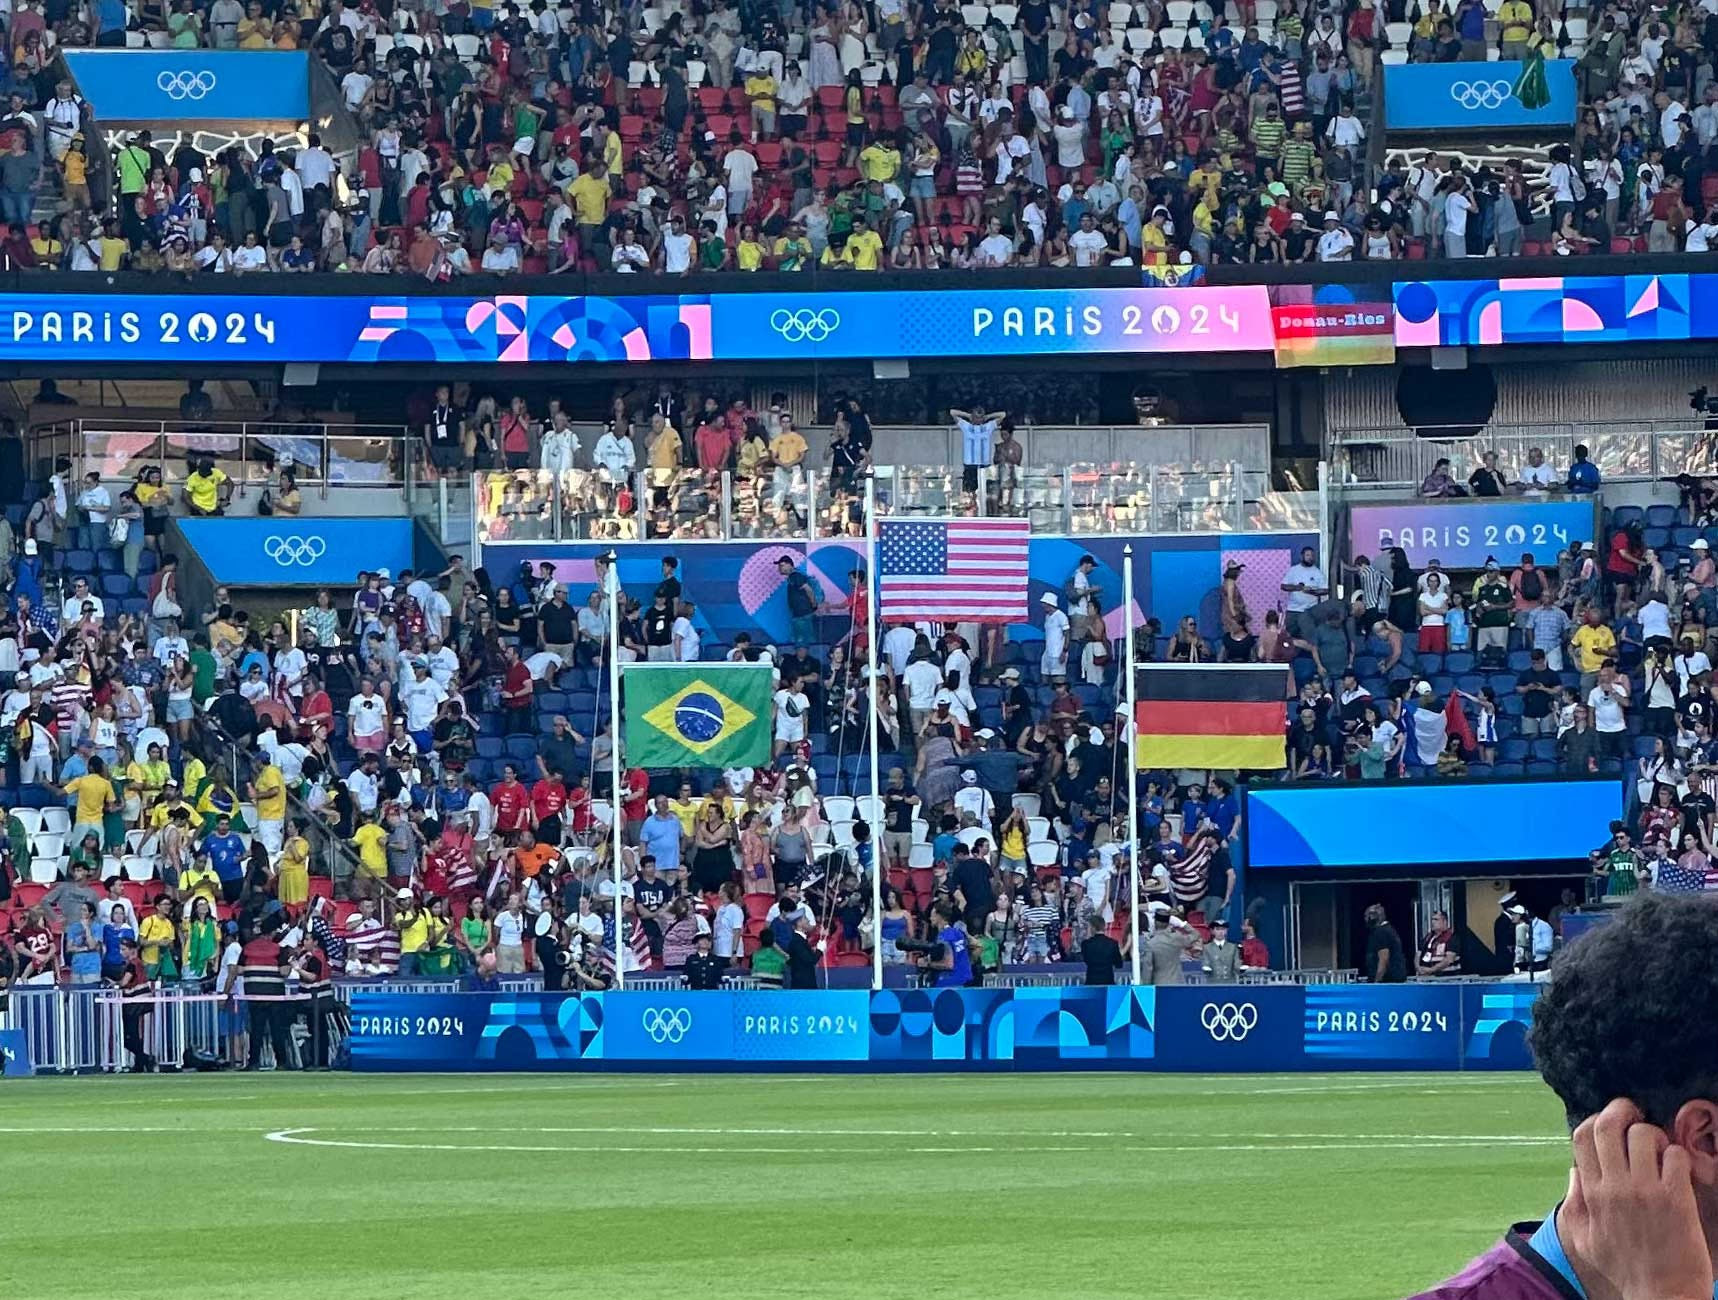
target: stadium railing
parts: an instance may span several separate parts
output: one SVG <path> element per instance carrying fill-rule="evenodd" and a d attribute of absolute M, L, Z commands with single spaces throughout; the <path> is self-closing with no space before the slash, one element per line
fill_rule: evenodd
<path fill-rule="evenodd" d="M 300 488 L 317 488 L 325 498 L 330 488 L 343 485 L 394 488 L 406 486 L 410 452 L 415 443 L 404 426 L 324 423 L 277 418 L 253 421 L 130 421 L 118 415 L 97 420 L 81 418 L 34 426 L 28 453 L 37 478 L 46 480 L 58 456 L 68 456 L 85 471 L 96 470 L 106 482 L 129 483 L 148 467 L 160 469 L 164 486 L 175 493 L 184 482 L 193 458 L 207 457 L 232 480 L 236 492 L 266 487 L 278 469 L 291 466 Z"/>
<path fill-rule="evenodd" d="M 806 541 L 860 535 L 861 486 L 855 479 L 824 471 L 798 468 L 749 476 L 730 471 L 644 470 L 619 481 L 599 469 L 483 471 L 471 480 L 473 534 L 480 544 L 522 541 L 735 540 L 757 538 Z M 1118 463 L 979 469 L 975 491 L 965 491 L 959 467 L 904 464 L 877 468 L 878 511 L 881 515 L 1027 517 L 1040 532 L 1069 535 L 1317 530 L 1325 514 L 1319 487 L 1276 491 L 1267 472 L 1235 464 L 1177 467 Z"/>
<path fill-rule="evenodd" d="M 1518 478 L 1530 449 L 1537 447 L 1560 474 L 1572 463 L 1574 446 L 1585 445 L 1604 482 L 1650 481 L 1685 474 L 1704 476 L 1718 473 L 1718 433 L 1692 422 L 1686 427 L 1667 426 L 1664 422 L 1497 424 L 1477 431 L 1471 426 L 1405 426 L 1338 429 L 1330 434 L 1333 478 L 1336 483 L 1416 490 L 1440 458 L 1447 457 L 1461 470 L 1479 465 L 1485 452 L 1497 453 L 1499 467 L 1512 479 Z"/>

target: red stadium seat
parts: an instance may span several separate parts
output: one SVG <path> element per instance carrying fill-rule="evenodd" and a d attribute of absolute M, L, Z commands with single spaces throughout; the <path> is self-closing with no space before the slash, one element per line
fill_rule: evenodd
<path fill-rule="evenodd" d="M 770 894 L 748 893 L 743 896 L 742 905 L 747 916 L 754 919 L 761 920 L 766 917 L 770 909 L 776 901 Z"/>

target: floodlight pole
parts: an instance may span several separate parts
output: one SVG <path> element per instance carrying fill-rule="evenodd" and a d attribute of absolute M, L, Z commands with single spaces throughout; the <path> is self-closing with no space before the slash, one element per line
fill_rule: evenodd
<path fill-rule="evenodd" d="M 1123 551 L 1124 660 L 1126 716 L 1122 732 L 1126 738 L 1128 751 L 1125 769 L 1128 775 L 1127 809 L 1130 888 L 1130 923 L 1132 983 L 1141 984 L 1142 968 L 1139 919 L 1141 862 L 1139 841 L 1138 792 L 1138 740 L 1136 732 L 1136 682 L 1135 677 L 1133 548 L 1130 542 Z"/>

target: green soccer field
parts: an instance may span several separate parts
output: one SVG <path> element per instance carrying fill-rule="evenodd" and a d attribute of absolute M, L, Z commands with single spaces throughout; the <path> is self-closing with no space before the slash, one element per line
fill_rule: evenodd
<path fill-rule="evenodd" d="M 265 1074 L 12 1081 L 0 1088 L 0 1280 L 9 1292 L 63 1296 L 473 1296 L 544 1293 L 628 1297 L 1079 1297 L 1367 1300 L 1403 1295 L 1462 1265 L 1514 1219 L 1537 1217 L 1561 1195 L 1567 1166 L 1560 1107 L 1534 1076 L 1374 1075 L 1310 1076 L 1017 1075 L 969 1076 L 370 1076 Z"/>

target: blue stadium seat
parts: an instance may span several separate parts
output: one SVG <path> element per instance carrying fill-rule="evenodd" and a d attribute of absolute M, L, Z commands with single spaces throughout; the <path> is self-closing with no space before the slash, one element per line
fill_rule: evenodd
<path fill-rule="evenodd" d="M 154 573 L 160 565 L 155 552 L 146 548 L 140 555 L 139 573 L 145 575 Z"/>
<path fill-rule="evenodd" d="M 1356 656 L 1353 662 L 1353 668 L 1357 677 L 1363 679 L 1377 677 L 1379 670 L 1379 658 L 1374 655 L 1367 654 Z"/>
<path fill-rule="evenodd" d="M 120 612 L 134 616 L 144 616 L 148 614 L 149 602 L 144 596 L 128 597 L 120 602 Z"/>
<path fill-rule="evenodd" d="M 1556 739 L 1551 737 L 1536 737 L 1530 743 L 1530 755 L 1532 759 L 1543 761 L 1555 761 L 1557 754 Z"/>
<path fill-rule="evenodd" d="M 1455 686 L 1455 679 L 1446 674 L 1434 674 L 1428 680 L 1435 694 L 1441 696 L 1447 695 Z"/>
<path fill-rule="evenodd" d="M 1506 696 L 1499 696 L 1498 707 L 1500 716 L 1508 718 L 1517 718 L 1522 715 L 1524 707 L 1521 697 L 1512 692 Z"/>
<path fill-rule="evenodd" d="M 495 759 L 501 757 L 504 751 L 504 746 L 500 737 L 492 735 L 480 735 L 476 738 L 475 751 L 478 757 L 486 759 Z"/>
<path fill-rule="evenodd" d="M 1452 652 L 1445 659 L 1445 669 L 1449 674 L 1456 675 L 1471 673 L 1476 669 L 1476 659 L 1473 653 L 1467 652 Z"/>
<path fill-rule="evenodd" d="M 1527 759 L 1529 752 L 1529 744 L 1527 740 L 1518 738 L 1501 741 L 1498 750 L 1498 756 L 1500 760 L 1512 762 L 1523 762 Z"/>
<path fill-rule="evenodd" d="M 538 743 L 533 736 L 513 735 L 505 738 L 505 751 L 510 758 L 523 761 L 533 759 L 538 751 Z"/>
<path fill-rule="evenodd" d="M 1701 537 L 1701 529 L 1690 525 L 1678 525 L 1671 529 L 1671 543 L 1678 548 L 1688 548 L 1693 542 Z"/>
<path fill-rule="evenodd" d="M 1475 762 L 1468 765 L 1468 775 L 1473 778 L 1485 778 L 1495 775 L 1495 770 L 1493 766 L 1480 762 Z"/>
<path fill-rule="evenodd" d="M 1509 651 L 1507 658 L 1507 666 L 1510 671 L 1516 673 L 1527 672 L 1531 667 L 1531 655 L 1529 649 L 1518 649 Z"/>
<path fill-rule="evenodd" d="M 1520 776 L 1525 774 L 1528 766 L 1515 762 L 1500 762 L 1492 766 L 1491 774 L 1498 777 L 1513 776 Z"/>
<path fill-rule="evenodd" d="M 545 691 L 537 697 L 537 702 L 540 709 L 551 714 L 564 712 L 568 707 L 568 697 L 563 691 Z"/>
<path fill-rule="evenodd" d="M 97 563 L 98 571 L 104 574 L 118 573 L 122 570 L 122 556 L 119 551 L 111 548 L 100 551 L 97 556 Z"/>
<path fill-rule="evenodd" d="M 72 549 L 62 552 L 59 566 L 73 573 L 92 574 L 95 567 L 95 554 L 87 550 Z"/>
<path fill-rule="evenodd" d="M 1500 701 L 1507 694 L 1513 693 L 1518 683 L 1516 672 L 1492 672 L 1487 679 L 1487 683 L 1495 693 Z"/>
<path fill-rule="evenodd" d="M 1679 508 L 1673 505 L 1660 503 L 1649 505 L 1646 510 L 1645 521 L 1649 528 L 1670 528 L 1678 522 Z M 1614 517 L 1612 526 L 1617 526 Z"/>
<path fill-rule="evenodd" d="M 1427 674 L 1439 673 L 1443 670 L 1444 662 L 1444 655 L 1428 652 L 1417 656 L 1416 662 L 1420 671 Z"/>
<path fill-rule="evenodd" d="M 1556 762 L 1535 760 L 1530 762 L 1526 765 L 1526 774 L 1534 776 L 1553 776 L 1557 774 L 1558 768 Z"/>
<path fill-rule="evenodd" d="M 133 585 L 131 580 L 122 573 L 105 575 L 101 579 L 100 588 L 103 599 L 122 599 L 133 594 Z"/>
<path fill-rule="evenodd" d="M 1645 545 L 1654 549 L 1662 550 L 1670 546 L 1671 540 L 1671 530 L 1667 527 L 1654 527 L 1648 526 L 1643 533 L 1643 540 Z"/>
<path fill-rule="evenodd" d="M 1482 688 L 1488 684 L 1485 676 L 1478 673 L 1469 672 L 1456 676 L 1453 683 L 1457 689 L 1467 693 L 1477 695 Z"/>
<path fill-rule="evenodd" d="M 1655 737 L 1650 735 L 1635 735 L 1633 739 L 1633 753 L 1635 757 L 1640 758 L 1650 757 L 1654 748 Z"/>
<path fill-rule="evenodd" d="M 1641 507 L 1629 505 L 1621 505 L 1610 512 L 1610 522 L 1613 529 L 1626 527 L 1631 524 L 1643 524 L 1647 514 Z"/>

